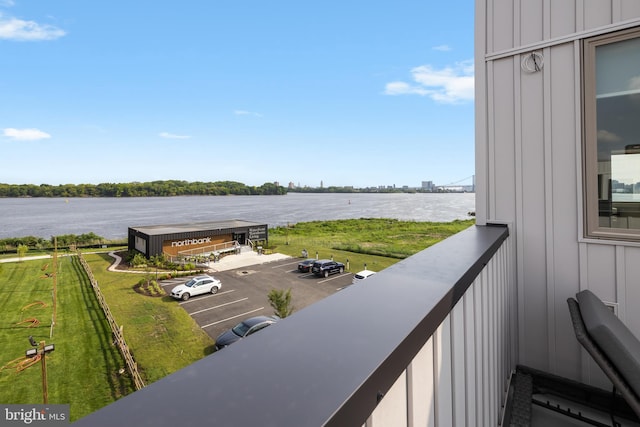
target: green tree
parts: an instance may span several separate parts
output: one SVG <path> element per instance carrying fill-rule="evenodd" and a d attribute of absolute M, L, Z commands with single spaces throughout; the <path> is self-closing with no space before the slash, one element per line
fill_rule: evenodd
<path fill-rule="evenodd" d="M 20 260 L 25 256 L 28 250 L 28 246 L 23 244 L 19 244 L 17 248 L 17 254 Z"/>
<path fill-rule="evenodd" d="M 155 267 L 155 269 L 156 281 L 158 278 L 158 268 L 160 268 L 164 267 L 166 263 L 166 258 L 165 260 L 164 254 L 160 254 L 150 257 L 150 264 Z"/>
<path fill-rule="evenodd" d="M 285 318 L 293 313 L 294 309 L 292 305 L 291 289 L 286 290 L 279 290 L 273 289 L 268 293 L 268 298 L 271 306 L 274 310 L 274 313 L 281 318 Z"/>

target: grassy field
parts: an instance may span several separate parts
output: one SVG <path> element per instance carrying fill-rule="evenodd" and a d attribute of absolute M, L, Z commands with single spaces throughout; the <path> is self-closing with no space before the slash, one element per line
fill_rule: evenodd
<path fill-rule="evenodd" d="M 55 350 L 47 356 L 49 403 L 69 403 L 71 411 L 71 419 L 75 420 L 100 408 L 133 391 L 134 387 L 127 373 L 119 373 L 125 365 L 116 347 L 112 346 L 111 331 L 79 262 L 75 257 L 59 257 L 57 320 L 50 338 L 53 311 L 52 296 L 53 280 L 46 275 L 52 271 L 51 259 L 0 264 L 0 343 L 0 391 L 0 403 L 42 403 L 42 392 L 40 363 L 19 372 L 12 361 L 24 360 L 25 351 L 31 347 L 28 340 L 30 334 L 36 340 L 55 344 Z M 124 335 L 147 383 L 155 381 L 202 358 L 213 351 L 213 342 L 171 297 L 155 298 L 141 295 L 131 290 L 141 274 L 111 273 L 106 270 L 112 260 L 107 254 L 87 254 L 86 259 L 90 265 L 117 322 L 123 326 Z M 37 319 L 40 323 L 33 328 L 30 319 Z"/>
<path fill-rule="evenodd" d="M 0 370 L 0 402 L 30 404 L 43 402 L 40 362 L 20 372 L 9 362 L 19 359 L 24 360 L 25 351 L 31 347 L 28 340 L 30 334 L 37 341 L 45 340 L 47 344 L 54 343 L 56 349 L 47 356 L 48 388 L 49 403 L 70 403 L 71 419 L 75 420 L 108 404 L 133 390 L 132 384 L 128 377 L 119 373 L 124 364 L 118 351 L 111 343 L 111 333 L 100 308 L 84 275 L 80 273 L 77 259 L 69 257 L 60 257 L 58 264 L 57 321 L 50 339 L 53 310 L 52 297 L 53 280 L 46 275 L 52 271 L 51 259 L 2 264 L 0 275 L 0 367 L 5 369 Z M 32 328 L 30 319 L 37 319 L 40 323 Z"/>
<path fill-rule="evenodd" d="M 474 224 L 476 220 L 455 221 L 447 223 L 404 221 L 389 219 L 351 219 L 347 220 L 319 221 L 300 223 L 287 227 L 279 227 L 269 231 L 269 246 L 272 251 L 294 256 L 300 256 L 302 250 L 306 249 L 310 257 L 331 258 L 349 265 L 349 271 L 356 272 L 364 269 L 365 264 L 369 270 L 379 271 L 444 239 Z"/>

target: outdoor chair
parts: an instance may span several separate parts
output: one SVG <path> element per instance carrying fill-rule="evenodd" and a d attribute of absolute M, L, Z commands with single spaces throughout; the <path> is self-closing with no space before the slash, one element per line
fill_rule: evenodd
<path fill-rule="evenodd" d="M 604 372 L 613 384 L 614 390 L 619 392 L 632 410 L 640 417 L 640 342 L 612 311 L 592 292 L 587 289 L 576 294 L 576 299 L 570 297 L 567 301 L 576 337 L 579 342 L 587 351 Z"/>

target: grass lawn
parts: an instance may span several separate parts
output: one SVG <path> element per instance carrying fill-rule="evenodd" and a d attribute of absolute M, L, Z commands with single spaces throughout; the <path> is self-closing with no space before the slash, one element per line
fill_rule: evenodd
<path fill-rule="evenodd" d="M 40 362 L 20 372 L 9 363 L 16 359 L 24 359 L 25 351 L 31 347 L 28 340 L 30 334 L 37 341 L 45 340 L 47 344 L 55 343 L 55 350 L 47 356 L 48 388 L 49 403 L 69 403 L 71 420 L 75 420 L 108 404 L 133 390 L 133 386 L 127 375 L 117 373 L 125 365 L 116 347 L 111 345 L 111 332 L 86 278 L 80 271 L 79 263 L 75 257 L 60 257 L 58 261 L 58 282 L 57 321 L 50 339 L 53 309 L 52 302 L 53 281 L 45 275 L 52 271 L 52 259 L 1 264 L 0 276 L 0 368 L 5 367 L 0 372 L 0 403 L 33 404 L 43 402 Z M 37 319 L 40 323 L 35 327 L 28 327 L 32 322 L 18 323 L 28 319 Z"/>
<path fill-rule="evenodd" d="M 272 251 L 294 256 L 300 256 L 303 249 L 307 249 L 309 257 L 315 258 L 317 253 L 319 259 L 331 258 L 349 265 L 349 271 L 356 272 L 362 270 L 366 263 L 367 269 L 379 271 L 440 241 L 474 224 L 475 219 L 445 223 L 406 221 L 378 218 L 304 222 L 287 227 L 280 227 L 269 230 L 269 246 Z"/>
<path fill-rule="evenodd" d="M 130 273 L 118 273 L 106 271 L 113 260 L 108 254 L 86 254 L 85 258 L 91 269 L 118 324 L 122 325 L 125 339 L 132 352 L 146 383 L 153 382 L 192 363 L 213 352 L 213 341 L 179 305 L 177 301 L 168 296 L 160 297 L 148 297 L 135 292 L 132 287 L 145 275 Z"/>

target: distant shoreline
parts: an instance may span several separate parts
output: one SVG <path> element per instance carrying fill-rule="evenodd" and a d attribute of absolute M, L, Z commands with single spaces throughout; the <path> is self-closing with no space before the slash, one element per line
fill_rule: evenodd
<path fill-rule="evenodd" d="M 348 193 L 359 194 L 420 193 L 468 193 L 470 186 L 450 187 L 444 186 L 427 188 L 411 187 L 375 187 L 357 188 L 350 186 L 309 187 L 285 187 L 276 182 L 263 184 L 259 186 L 248 186 L 242 183 L 233 181 L 195 182 L 170 180 L 164 181 L 117 183 L 47 185 L 49 184 L 10 184 L 0 183 L 0 198 L 82 198 L 105 197 L 127 198 L 134 197 L 208 196 L 245 195 L 285 195 L 289 193 Z"/>

